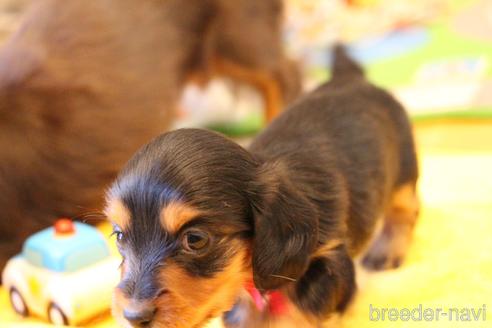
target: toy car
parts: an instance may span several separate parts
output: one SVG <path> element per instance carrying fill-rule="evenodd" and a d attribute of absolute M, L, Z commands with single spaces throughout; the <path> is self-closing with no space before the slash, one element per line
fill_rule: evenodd
<path fill-rule="evenodd" d="M 76 324 L 108 309 L 110 305 L 112 290 L 119 280 L 118 268 L 120 259 L 111 256 L 108 246 L 103 236 L 97 229 L 82 223 L 75 223 L 67 219 L 61 219 L 56 222 L 54 227 L 48 228 L 33 235 L 25 241 L 22 252 L 8 261 L 2 276 L 4 287 L 9 291 L 10 299 L 13 308 L 18 314 L 25 316 L 32 314 L 49 319 L 53 324 L 60 325 Z"/>

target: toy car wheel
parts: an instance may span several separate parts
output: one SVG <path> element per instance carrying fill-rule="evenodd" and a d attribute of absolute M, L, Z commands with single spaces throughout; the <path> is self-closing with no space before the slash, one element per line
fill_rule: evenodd
<path fill-rule="evenodd" d="M 27 316 L 28 314 L 28 309 L 25 302 L 23 298 L 17 289 L 13 287 L 13 288 L 10 289 L 10 301 L 12 306 L 16 313 L 17 313 L 22 316 Z"/>
<path fill-rule="evenodd" d="M 68 320 L 66 316 L 60 308 L 59 306 L 54 303 L 51 303 L 48 309 L 48 317 L 51 323 L 58 326 L 61 325 L 68 325 Z"/>

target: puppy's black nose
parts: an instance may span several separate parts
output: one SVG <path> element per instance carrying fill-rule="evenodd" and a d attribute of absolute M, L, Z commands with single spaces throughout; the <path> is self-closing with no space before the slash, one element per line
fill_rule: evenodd
<path fill-rule="evenodd" d="M 136 309 L 128 308 L 123 310 L 123 316 L 135 327 L 145 327 L 149 325 L 152 321 L 154 317 L 156 311 L 155 307 L 150 306 L 140 309 Z"/>

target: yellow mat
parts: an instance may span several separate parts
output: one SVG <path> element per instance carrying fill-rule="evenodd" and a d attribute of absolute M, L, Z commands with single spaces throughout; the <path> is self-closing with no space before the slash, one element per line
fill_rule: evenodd
<path fill-rule="evenodd" d="M 461 327 L 492 327 L 492 123 L 441 123 L 421 124 L 416 128 L 421 164 L 420 192 L 423 202 L 423 206 L 414 241 L 407 260 L 400 269 L 378 273 L 368 273 L 359 268 L 358 273 L 359 290 L 354 302 L 345 315 L 338 321 L 337 326 L 345 328 L 384 327 Z M 16 316 L 10 309 L 5 291 L 0 290 L 0 327 L 45 327 L 42 323 L 33 319 L 25 320 Z M 389 321 L 387 313 L 384 322 L 381 317 L 383 309 L 394 308 L 398 311 L 414 311 L 413 317 L 408 320 Z M 114 322 L 108 316 L 92 323 L 89 327 L 115 327 Z M 467 309 L 477 311 L 483 309 L 477 321 L 455 321 L 456 318 L 473 320 L 473 314 L 468 316 L 462 311 Z M 419 307 L 423 313 L 427 308 L 435 312 L 431 321 L 429 315 L 417 322 Z M 444 312 L 451 310 L 452 321 L 445 315 L 436 316 L 437 308 Z M 378 310 L 380 320 L 376 322 Z M 377 310 L 370 312 L 370 306 Z"/>

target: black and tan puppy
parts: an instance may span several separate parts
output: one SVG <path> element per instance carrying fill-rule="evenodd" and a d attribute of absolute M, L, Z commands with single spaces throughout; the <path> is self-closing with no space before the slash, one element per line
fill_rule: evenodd
<path fill-rule="evenodd" d="M 23 19 L 19 28 L 3 46 L 0 53 L 0 270 L 8 258 L 20 250 L 23 241 L 32 233 L 49 225 L 59 216 L 76 216 L 102 206 L 105 189 L 128 159 L 138 148 L 167 129 L 174 119 L 174 106 L 185 83 L 191 78 L 207 79 L 214 75 L 227 75 L 251 83 L 263 92 L 267 105 L 268 118 L 273 118 L 283 102 L 288 101 L 296 94 L 298 88 L 294 66 L 286 59 L 282 51 L 282 0 L 35 0 Z"/>
<path fill-rule="evenodd" d="M 108 193 L 107 214 L 114 225 L 120 251 L 123 257 L 121 282 L 115 290 L 114 313 L 123 326 L 174 327 L 201 327 L 209 318 L 219 315 L 237 305 L 234 311 L 254 309 L 239 299 L 245 295 L 244 288 L 251 280 L 263 292 L 278 291 L 284 296 L 288 311 L 281 317 L 271 318 L 267 314 L 247 313 L 235 325 L 241 327 L 289 327 L 289 322 L 298 327 L 317 326 L 332 313 L 344 310 L 355 291 L 353 258 L 363 250 L 374 231 L 377 219 L 384 216 L 384 228 L 363 261 L 367 266 L 376 269 L 392 268 L 400 264 L 410 241 L 418 210 L 415 188 L 418 173 L 413 139 L 409 122 L 403 108 L 386 92 L 371 85 L 364 79 L 361 69 L 347 57 L 341 49 L 337 49 L 332 80 L 298 101 L 255 139 L 248 151 L 216 133 L 192 129 L 179 130 L 162 135 L 140 150 L 127 165 Z"/>

